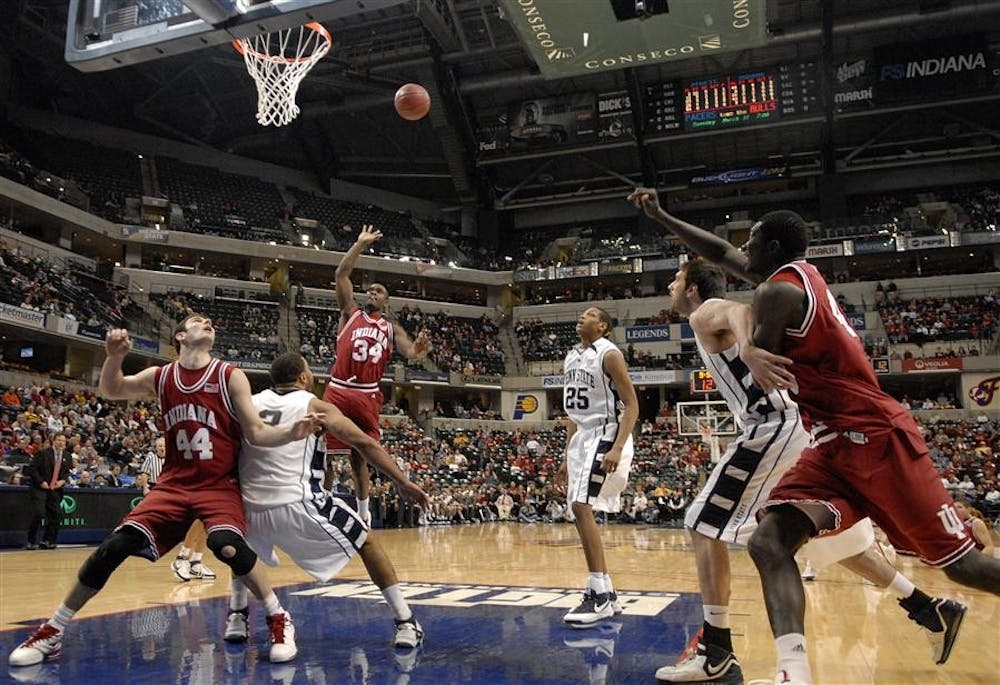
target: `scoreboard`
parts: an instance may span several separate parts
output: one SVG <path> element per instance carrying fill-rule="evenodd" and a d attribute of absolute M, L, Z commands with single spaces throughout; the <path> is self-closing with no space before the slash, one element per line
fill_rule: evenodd
<path fill-rule="evenodd" d="M 690 391 L 693 395 L 697 393 L 706 394 L 716 391 L 716 386 L 715 381 L 711 373 L 708 369 L 694 369 L 689 371 Z"/>
<path fill-rule="evenodd" d="M 688 130 L 698 130 L 706 128 L 719 128 L 774 119 L 778 117 L 778 92 L 777 75 L 772 71 L 757 71 L 741 74 L 686 82 L 684 88 L 684 127 Z"/>
<path fill-rule="evenodd" d="M 766 69 L 685 81 L 650 84 L 645 87 L 645 130 L 647 134 L 668 134 L 673 132 L 718 129 L 774 121 L 787 116 L 803 116 L 820 112 L 819 83 L 816 62 L 803 62 Z"/>

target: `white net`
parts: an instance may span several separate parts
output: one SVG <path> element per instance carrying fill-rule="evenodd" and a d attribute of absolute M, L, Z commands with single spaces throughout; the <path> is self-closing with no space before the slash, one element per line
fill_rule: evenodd
<path fill-rule="evenodd" d="M 301 81 L 318 60 L 327 54 L 332 42 L 329 32 L 318 23 L 309 23 L 302 26 L 237 40 L 233 42 L 237 50 L 242 54 L 249 73 L 256 83 L 258 95 L 258 110 L 256 118 L 261 125 L 283 126 L 291 122 L 301 111 L 296 102 L 296 95 Z"/>

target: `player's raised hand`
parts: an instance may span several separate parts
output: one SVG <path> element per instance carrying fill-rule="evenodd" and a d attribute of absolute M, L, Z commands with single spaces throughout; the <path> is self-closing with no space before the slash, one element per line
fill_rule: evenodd
<path fill-rule="evenodd" d="M 383 234 L 371 224 L 364 224 L 356 241 L 363 245 L 367 246 L 372 244 L 382 238 Z"/>
<path fill-rule="evenodd" d="M 124 357 L 132 350 L 132 342 L 127 330 L 123 329 L 110 329 L 107 334 L 105 344 L 106 352 L 109 357 Z"/>
<path fill-rule="evenodd" d="M 776 389 L 787 389 L 795 386 L 795 377 L 788 368 L 793 362 L 790 358 L 774 354 L 761 348 L 750 345 L 741 349 L 740 358 L 747 366 L 755 383 L 766 392 L 770 392 Z"/>
<path fill-rule="evenodd" d="M 638 209 L 642 209 L 648 217 L 654 218 L 660 209 L 659 198 L 656 190 L 639 186 L 626 198 Z"/>
<path fill-rule="evenodd" d="M 433 347 L 427 330 L 423 329 L 418 334 L 414 342 L 414 352 L 421 357 L 427 355 Z"/>
<path fill-rule="evenodd" d="M 429 509 L 430 502 L 428 496 L 419 486 L 408 480 L 404 480 L 395 484 L 400 498 L 406 502 L 420 507 L 425 510 Z"/>

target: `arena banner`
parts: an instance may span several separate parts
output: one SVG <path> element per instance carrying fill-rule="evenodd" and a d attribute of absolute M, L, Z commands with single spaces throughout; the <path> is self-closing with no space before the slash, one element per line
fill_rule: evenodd
<path fill-rule="evenodd" d="M 835 108 L 839 111 L 857 110 L 925 100 L 930 93 L 934 99 L 943 100 L 952 97 L 976 95 L 994 92 L 997 87 L 997 72 L 1000 62 L 982 34 L 953 39 L 885 46 L 872 53 L 858 55 L 835 64 L 833 76 L 833 95 Z"/>
<path fill-rule="evenodd" d="M 680 325 L 680 340 L 694 340 L 695 337 L 692 329 L 689 323 L 683 321 Z"/>
<path fill-rule="evenodd" d="M 137 490 L 125 488 L 66 488 L 60 504 L 62 516 L 59 543 L 96 543 L 103 539 L 142 498 Z M 24 535 L 31 517 L 31 509 L 28 505 L 30 489 L 24 486 L 10 486 L 0 492 L 0 545 L 24 545 Z"/>
<path fill-rule="evenodd" d="M 919 236 L 907 238 L 905 242 L 906 250 L 938 249 L 939 248 L 950 247 L 950 238 L 946 235 L 938 235 L 934 236 Z"/>
<path fill-rule="evenodd" d="M 557 387 L 562 387 L 564 383 L 564 374 L 559 374 L 557 375 L 543 376 L 541 379 L 542 386 L 546 388 Z"/>
<path fill-rule="evenodd" d="M 503 16 L 510 22 L 545 77 L 550 79 L 671 61 L 703 57 L 760 46 L 766 42 L 765 0 L 709 0 L 663 3 L 670 11 L 657 13 L 660 3 L 651 3 L 550 0 L 500 0 Z"/>
<path fill-rule="evenodd" d="M 849 313 L 845 315 L 852 327 L 857 331 L 864 331 L 866 328 L 866 321 L 864 313 Z"/>
<path fill-rule="evenodd" d="M 961 371 L 963 368 L 963 362 L 962 358 L 954 357 L 931 357 L 933 358 L 913 359 L 902 359 L 902 372 L 940 372 Z"/>
<path fill-rule="evenodd" d="M 80 323 L 77 328 L 77 334 L 79 336 L 96 340 L 104 341 L 107 334 L 107 329 L 102 326 L 93 326 Z"/>
<path fill-rule="evenodd" d="M 632 326 L 626 327 L 626 342 L 657 342 L 670 340 L 670 324 L 660 324 L 658 325 L 650 325 Z"/>
<path fill-rule="evenodd" d="M 602 275 L 639 273 L 643 273 L 643 260 L 639 257 L 629 258 L 615 259 L 611 261 L 605 261 L 600 263 L 599 272 Z"/>
<path fill-rule="evenodd" d="M 462 375 L 462 383 L 466 385 L 479 385 L 500 386 L 502 379 L 500 376 L 483 375 Z"/>
<path fill-rule="evenodd" d="M 133 348 L 137 351 L 152 353 L 159 353 L 159 343 L 155 341 L 137 336 L 132 336 Z"/>
<path fill-rule="evenodd" d="M 963 406 L 967 409 L 1000 409 L 1000 373 L 993 372 L 991 373 L 963 373 L 961 379 Z"/>
<path fill-rule="evenodd" d="M 618 91 L 598 94 L 597 99 L 597 141 L 602 142 L 613 142 L 617 140 L 629 140 L 635 138 L 635 129 L 631 99 L 627 91 Z"/>
<path fill-rule="evenodd" d="M 501 392 L 501 414 L 505 420 L 529 422 L 539 422 L 548 419 L 548 404 L 546 394 L 541 391 L 536 392 L 529 391 L 525 392 Z"/>
<path fill-rule="evenodd" d="M 685 382 L 685 376 L 683 371 L 671 370 L 649 370 L 645 371 L 633 371 L 628 374 L 635 385 L 662 385 L 682 383 Z"/>
<path fill-rule="evenodd" d="M 855 255 L 880 253 L 896 251 L 896 246 L 894 238 L 888 237 L 886 238 L 874 238 L 853 240 L 853 251 Z"/>
<path fill-rule="evenodd" d="M 844 256 L 844 250 L 843 241 L 838 243 L 819 245 L 815 245 L 807 247 L 806 256 L 807 259 L 840 256 Z"/>
<path fill-rule="evenodd" d="M 643 258 L 643 272 L 668 271 L 676 271 L 679 267 L 679 259 L 676 257 L 668 257 L 670 258 L 651 259 Z"/>
<path fill-rule="evenodd" d="M 590 262 L 592 263 L 570 266 L 555 267 L 555 278 L 560 279 L 584 277 L 597 276 L 599 270 L 597 262 Z"/>
<path fill-rule="evenodd" d="M 404 377 L 407 382 L 419 382 L 442 383 L 447 384 L 450 379 L 448 373 L 431 371 L 423 369 L 417 369 L 405 367 Z"/>
<path fill-rule="evenodd" d="M 961 241 L 962 245 L 976 245 L 1000 243 L 1000 231 L 988 232 L 965 233 L 961 234 Z"/>
<path fill-rule="evenodd" d="M 44 328 L 45 320 L 45 314 L 29 309 L 19 307 L 4 303 L 0 303 L 0 319 L 16 322 L 21 325 L 37 328 Z"/>
<path fill-rule="evenodd" d="M 777 167 L 755 167 L 729 170 L 691 177 L 689 181 L 689 186 L 714 186 L 782 178 L 788 177 L 788 166 L 779 166 Z"/>
<path fill-rule="evenodd" d="M 592 91 L 547 98 L 539 98 L 510 105 L 507 112 L 509 150 L 515 152 L 554 146 L 592 143 L 597 140 L 597 126 L 596 97 Z"/>

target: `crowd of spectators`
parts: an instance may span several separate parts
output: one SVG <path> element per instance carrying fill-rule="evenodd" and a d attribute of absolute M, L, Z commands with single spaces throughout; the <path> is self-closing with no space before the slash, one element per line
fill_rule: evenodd
<path fill-rule="evenodd" d="M 413 336 L 425 329 L 431 337 L 432 349 L 428 357 L 441 371 L 454 372 L 469 375 L 503 375 L 505 371 L 505 356 L 498 337 L 498 326 L 486 315 L 476 319 L 453 317 L 442 312 L 434 313 L 420 311 L 419 307 L 412 308 L 405 306 L 395 313 L 399 323 Z"/>
<path fill-rule="evenodd" d="M 18 250 L 9 249 L 0 242 L 0 301 L 46 314 L 53 314 L 95 327 L 118 327 L 143 315 L 143 309 L 132 300 L 124 288 L 108 283 L 82 271 L 68 263 L 58 263 L 48 258 L 23 256 Z"/>
<path fill-rule="evenodd" d="M 971 296 L 940 298 L 915 298 L 905 299 L 889 296 L 875 302 L 885 328 L 889 344 L 966 340 L 985 341 L 992 340 L 997 331 L 997 323 L 1000 318 L 1000 305 L 995 294 L 991 292 L 985 296 Z"/>
<path fill-rule="evenodd" d="M 238 300 L 223 298 L 210 299 L 186 292 L 152 293 L 149 298 L 158 304 L 167 316 L 176 323 L 195 313 L 210 317 L 216 332 L 216 346 L 221 357 L 228 360 L 245 360 L 270 362 L 281 349 L 283 342 L 277 331 L 279 311 L 276 303 Z"/>

